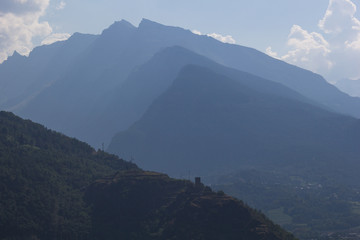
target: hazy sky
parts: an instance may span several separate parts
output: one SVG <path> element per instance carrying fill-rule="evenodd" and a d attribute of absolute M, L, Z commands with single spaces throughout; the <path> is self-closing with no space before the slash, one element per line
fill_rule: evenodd
<path fill-rule="evenodd" d="M 65 39 L 75 32 L 90 33 L 98 34 L 115 21 L 125 19 L 137 26 L 141 19 L 146 18 L 167 25 L 177 26 L 199 32 L 203 34 L 212 34 L 222 40 L 252 47 L 286 61 L 319 73 L 333 81 L 343 77 L 360 78 L 360 20 L 360 9 L 358 12 L 355 6 L 360 6 L 360 0 L 250 0 L 141 0 L 0 0 L 0 62 L 16 50 L 22 54 L 28 53 L 33 47 L 42 43 L 50 43 L 58 39 Z"/>

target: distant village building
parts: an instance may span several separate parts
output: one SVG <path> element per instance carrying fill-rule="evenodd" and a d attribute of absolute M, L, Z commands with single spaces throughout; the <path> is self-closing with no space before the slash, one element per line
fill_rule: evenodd
<path fill-rule="evenodd" d="M 195 177 L 195 187 L 201 187 L 202 186 L 201 182 L 201 178 L 199 177 Z"/>

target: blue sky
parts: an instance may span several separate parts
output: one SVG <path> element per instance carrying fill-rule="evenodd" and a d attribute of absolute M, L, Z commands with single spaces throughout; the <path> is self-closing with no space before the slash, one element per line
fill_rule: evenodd
<path fill-rule="evenodd" d="M 289 31 L 293 24 L 299 24 L 310 30 L 315 30 L 317 24 L 324 14 L 328 5 L 329 0 L 305 0 L 301 1 L 289 0 L 275 0 L 271 1 L 259 0 L 246 1 L 242 0 L 185 0 L 181 1 L 161 0 L 133 0 L 129 1 L 109 0 L 74 0 L 70 1 L 62 0 L 67 3 L 63 10 L 59 11 L 52 10 L 42 18 L 50 22 L 58 31 L 71 32 L 99 33 L 116 20 L 125 19 L 136 25 L 144 18 L 168 25 L 179 26 L 188 29 L 195 29 L 204 33 L 216 33 L 233 36 L 237 43 L 242 45 L 251 46 L 263 51 L 270 45 L 281 47 L 286 42 Z M 54 10 L 61 1 L 55 0 L 51 2 L 50 8 Z"/>
<path fill-rule="evenodd" d="M 252 47 L 293 64 L 306 68 L 323 75 L 331 82 L 343 77 L 354 78 L 360 78 L 360 73 L 355 70 L 357 62 L 360 58 L 360 26 L 357 22 L 360 17 L 360 11 L 355 8 L 360 6 L 359 0 L 272 0 L 185 0 L 179 1 L 169 0 L 44 0 L 0 0 L 0 61 L 3 60 L 15 50 L 23 54 L 28 53 L 33 47 L 43 43 L 49 43 L 57 39 L 65 39 L 74 32 L 91 33 L 98 34 L 115 21 L 125 19 L 137 26 L 141 19 L 146 18 L 167 25 L 171 25 L 197 31 L 203 34 L 213 34 L 218 37 L 229 35 L 227 39 L 232 39 L 238 44 Z M 320 26 L 321 19 L 324 24 Z"/>

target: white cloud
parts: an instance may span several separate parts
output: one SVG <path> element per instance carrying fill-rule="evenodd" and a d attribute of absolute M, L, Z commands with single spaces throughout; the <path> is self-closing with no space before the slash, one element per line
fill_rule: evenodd
<path fill-rule="evenodd" d="M 52 34 L 45 38 L 41 43 L 41 45 L 48 45 L 58 41 L 64 41 L 68 39 L 71 35 L 68 33 L 55 33 L 53 34 Z"/>
<path fill-rule="evenodd" d="M 49 0 L 1 0 L 0 3 L 0 63 L 3 61 L 16 50 L 18 53 L 25 55 L 31 51 L 33 47 L 32 39 L 35 37 L 44 37 L 50 34 L 53 31 L 48 22 L 42 22 L 39 20 L 42 15 L 44 15 L 45 11 L 49 4 Z"/>
<path fill-rule="evenodd" d="M 278 53 L 273 51 L 271 47 L 269 46 L 270 47 L 266 48 L 266 54 L 274 58 L 278 58 Z"/>
<path fill-rule="evenodd" d="M 346 41 L 345 43 L 346 47 L 352 49 L 356 51 L 360 51 L 360 33 L 359 33 L 356 40 L 352 41 L 353 42 L 349 41 Z"/>
<path fill-rule="evenodd" d="M 360 21 L 354 17 L 357 9 L 355 4 L 350 0 L 330 0 L 329 3 L 328 8 L 322 20 L 320 20 L 318 26 L 326 33 L 333 33 L 338 34 L 345 31 L 353 31 L 360 30 Z"/>
<path fill-rule="evenodd" d="M 281 56 L 275 55 L 279 58 L 288 62 L 321 74 L 325 76 L 330 81 L 336 81 L 343 78 L 360 78 L 360 70 L 359 66 L 360 60 L 360 22 L 355 16 L 357 9 L 356 5 L 350 0 L 329 0 L 328 7 L 323 17 L 318 24 L 319 32 L 309 32 L 303 29 L 301 26 L 295 25 L 291 28 L 287 43 L 287 53 Z M 269 47 L 266 51 L 271 57 L 273 52 Z"/>
<path fill-rule="evenodd" d="M 215 33 L 210 33 L 212 34 L 207 34 L 205 35 L 213 38 L 224 43 L 226 43 L 235 44 L 236 42 L 234 38 L 230 35 L 223 36 L 223 35 Z M 200 31 L 196 30 L 192 30 L 191 32 L 197 35 L 203 35 Z"/>
<path fill-rule="evenodd" d="M 66 4 L 66 2 L 62 1 L 56 6 L 57 11 L 58 10 L 61 10 L 65 8 Z"/>
<path fill-rule="evenodd" d="M 202 35 L 200 31 L 196 30 L 192 30 L 191 32 L 197 35 Z"/>
<path fill-rule="evenodd" d="M 207 34 L 207 36 L 211 37 L 220 41 L 224 43 L 226 43 L 235 44 L 236 42 L 232 36 L 228 35 L 224 36 L 216 33 L 210 33 L 212 34 Z"/>
<path fill-rule="evenodd" d="M 315 72 L 327 71 L 331 68 L 333 64 L 327 57 L 331 52 L 329 44 L 324 38 L 321 34 L 314 32 L 310 33 L 303 29 L 298 25 L 294 25 L 291 29 L 288 39 L 288 46 L 291 50 L 288 53 L 281 57 L 281 59 L 304 68 L 309 69 Z"/>

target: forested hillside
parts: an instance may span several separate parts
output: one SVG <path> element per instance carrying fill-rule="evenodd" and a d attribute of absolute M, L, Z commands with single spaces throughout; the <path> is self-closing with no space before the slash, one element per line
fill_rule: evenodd
<path fill-rule="evenodd" d="M 71 239 L 86 239 L 90 228 L 90 210 L 83 200 L 84 191 L 93 181 L 99 177 L 108 175 L 120 170 L 137 168 L 136 165 L 126 162 L 114 156 L 101 151 L 96 151 L 87 144 L 47 129 L 28 120 L 23 120 L 11 113 L 0 112 L 0 191 L 1 195 L 0 202 L 0 239 Z"/>
<path fill-rule="evenodd" d="M 99 150 L 95 150 L 85 143 L 45 128 L 28 120 L 23 120 L 9 112 L 0 112 L 0 239 L 24 240 L 75 239 L 111 240 L 120 239 L 199 239 L 203 240 L 214 239 L 238 239 L 255 240 L 259 239 L 282 240 L 293 240 L 293 236 L 274 224 L 263 215 L 246 206 L 242 202 L 221 193 L 215 193 L 200 183 L 196 185 L 189 181 L 172 179 L 164 174 L 143 171 L 133 164 Z"/>

